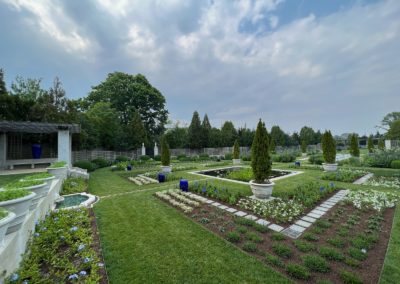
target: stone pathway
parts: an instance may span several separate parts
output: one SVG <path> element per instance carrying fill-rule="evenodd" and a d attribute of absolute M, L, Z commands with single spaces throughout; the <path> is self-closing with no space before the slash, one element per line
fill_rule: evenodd
<path fill-rule="evenodd" d="M 373 173 L 368 173 L 368 174 L 364 176 L 353 182 L 353 184 L 362 184 L 366 182 L 368 180 L 373 176 Z"/>
<path fill-rule="evenodd" d="M 261 225 L 266 226 L 270 229 L 276 232 L 281 232 L 287 236 L 295 239 L 301 236 L 304 231 L 311 226 L 315 221 L 323 216 L 330 209 L 345 197 L 349 191 L 347 190 L 340 190 L 335 194 L 320 205 L 315 208 L 306 215 L 296 221 L 291 225 L 289 227 L 285 228 L 279 225 L 272 223 L 267 220 L 262 219 L 243 211 L 238 210 L 234 208 L 229 207 L 209 199 L 203 197 L 197 194 L 192 193 L 188 193 L 188 195 L 194 198 L 199 199 L 201 198 L 204 202 L 233 214 L 234 215 L 239 217 L 243 217 L 247 219 L 252 220 Z"/>

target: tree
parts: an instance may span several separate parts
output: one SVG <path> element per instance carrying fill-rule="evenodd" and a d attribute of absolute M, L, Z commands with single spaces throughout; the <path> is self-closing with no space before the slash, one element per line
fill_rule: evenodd
<path fill-rule="evenodd" d="M 393 112 L 386 114 L 381 123 L 384 128 L 390 128 L 392 124 L 393 123 L 400 120 L 400 112 Z"/>
<path fill-rule="evenodd" d="M 34 102 L 35 101 L 39 98 L 43 96 L 46 92 L 43 88 L 42 90 L 41 83 L 42 79 L 35 79 L 29 78 L 25 79 L 21 76 L 17 76 L 15 80 L 15 81 L 12 82 L 11 87 L 11 94 L 14 95 L 19 96 L 22 100 Z"/>
<path fill-rule="evenodd" d="M 285 133 L 279 128 L 281 127 L 274 125 L 271 129 L 270 136 L 272 141 L 274 141 L 274 144 L 280 146 L 284 146 L 285 144 Z"/>
<path fill-rule="evenodd" d="M 306 153 L 307 151 L 307 146 L 308 146 L 306 142 L 307 141 L 302 141 L 301 145 L 301 149 L 302 153 Z"/>
<path fill-rule="evenodd" d="M 387 138 L 391 140 L 400 140 L 400 120 L 399 120 L 392 122 L 390 125 L 390 127 L 386 135 Z"/>
<path fill-rule="evenodd" d="M 211 128 L 212 128 L 208 118 L 207 114 L 205 114 L 201 126 L 201 145 L 203 148 L 210 147 L 210 140 Z"/>
<path fill-rule="evenodd" d="M 132 149 L 138 149 L 142 144 L 143 143 L 147 144 L 148 140 L 147 139 L 147 135 L 146 130 L 142 122 L 142 120 L 139 112 L 135 111 L 132 115 L 132 117 L 129 123 L 127 129 L 128 127 L 129 148 Z"/>
<path fill-rule="evenodd" d="M 350 140 L 350 154 L 354 157 L 359 157 L 360 155 L 360 153 L 358 141 L 358 136 L 356 134 L 352 134 Z"/>
<path fill-rule="evenodd" d="M 385 149 L 385 143 L 383 139 L 384 138 L 380 138 L 378 141 L 378 149 L 383 150 Z"/>
<path fill-rule="evenodd" d="M 4 79 L 4 73 L 3 69 L 0 68 L 0 95 L 8 94 L 6 86 Z"/>
<path fill-rule="evenodd" d="M 310 127 L 305 126 L 301 129 L 300 134 L 300 141 L 305 141 L 307 145 L 313 144 L 315 143 L 314 138 L 315 140 L 315 134 L 314 130 Z"/>
<path fill-rule="evenodd" d="M 91 106 L 98 102 L 109 102 L 112 108 L 116 109 L 121 123 L 127 125 L 132 116 L 133 112 L 139 111 L 144 125 L 148 134 L 153 137 L 161 134 L 164 130 L 164 126 L 167 120 L 168 111 L 165 108 L 165 98 L 160 92 L 149 83 L 145 76 L 140 74 L 134 75 L 127 74 L 120 72 L 109 73 L 105 81 L 96 86 L 92 87 L 92 90 L 87 98 L 88 105 Z"/>
<path fill-rule="evenodd" d="M 276 145 L 274 141 L 275 140 L 270 139 L 270 151 L 271 153 L 275 153 L 276 149 Z"/>
<path fill-rule="evenodd" d="M 193 114 L 192 119 L 190 125 L 188 129 L 188 144 L 189 148 L 194 149 L 198 149 L 202 147 L 201 143 L 202 131 L 199 114 L 196 110 Z"/>
<path fill-rule="evenodd" d="M 219 129 L 214 127 L 211 129 L 210 142 L 210 147 L 222 147 L 222 140 L 221 135 L 222 137 L 221 130 Z"/>
<path fill-rule="evenodd" d="M 238 134 L 239 144 L 243 146 L 251 146 L 252 142 L 254 138 L 254 130 L 247 129 L 246 126 L 238 129 Z"/>
<path fill-rule="evenodd" d="M 165 134 L 164 134 L 167 141 L 167 142 L 172 149 L 179 148 L 184 148 L 188 146 L 188 128 L 184 127 L 179 127 L 179 123 L 176 123 L 174 127 L 170 129 L 167 130 Z"/>
<path fill-rule="evenodd" d="M 258 123 L 254 138 L 251 149 L 251 153 L 252 157 L 251 164 L 256 184 L 257 183 L 263 183 L 267 180 L 270 175 L 271 171 L 271 160 L 269 152 L 269 144 L 268 133 L 265 127 L 265 125 L 260 119 Z"/>
<path fill-rule="evenodd" d="M 236 139 L 234 144 L 233 147 L 233 159 L 239 159 L 240 157 L 240 148 L 238 140 Z"/>
<path fill-rule="evenodd" d="M 373 152 L 374 148 L 372 135 L 371 134 L 368 138 L 367 143 L 368 152 L 371 153 Z"/>
<path fill-rule="evenodd" d="M 237 132 L 232 122 L 230 121 L 225 121 L 221 129 L 221 139 L 222 147 L 229 147 L 233 144 L 237 137 Z"/>
<path fill-rule="evenodd" d="M 291 136 L 290 138 L 291 142 L 292 145 L 295 146 L 300 145 L 300 137 L 298 133 L 296 132 L 294 132 Z"/>
<path fill-rule="evenodd" d="M 336 157 L 336 148 L 335 141 L 330 131 L 325 131 L 323 135 L 322 136 L 321 142 L 322 144 L 323 156 L 326 163 L 331 164 L 335 163 Z"/>
<path fill-rule="evenodd" d="M 170 164 L 170 153 L 169 146 L 165 137 L 164 135 L 161 139 L 161 162 L 163 166 L 169 166 Z"/>

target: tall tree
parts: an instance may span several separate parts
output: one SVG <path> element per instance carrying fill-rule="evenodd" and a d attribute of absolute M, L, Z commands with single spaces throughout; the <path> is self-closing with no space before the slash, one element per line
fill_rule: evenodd
<path fill-rule="evenodd" d="M 105 81 L 96 86 L 92 87 L 92 90 L 87 98 L 88 104 L 93 105 L 98 102 L 109 102 L 113 108 L 118 111 L 118 115 L 122 124 L 127 125 L 133 114 L 136 110 L 140 113 L 144 125 L 148 134 L 153 137 L 161 134 L 164 130 L 164 126 L 167 120 L 168 112 L 165 107 L 165 98 L 158 90 L 149 83 L 145 76 L 140 74 L 132 75 L 120 72 L 109 73 Z"/>
<path fill-rule="evenodd" d="M 15 80 L 15 81 L 12 82 L 11 87 L 11 94 L 19 96 L 22 100 L 34 102 L 35 101 L 46 93 L 46 91 L 41 87 L 41 83 L 42 79 L 38 79 L 30 78 L 25 79 L 21 76 L 17 76 Z"/>
<path fill-rule="evenodd" d="M 399 120 L 392 122 L 390 125 L 390 127 L 386 135 L 387 138 L 391 140 L 400 140 L 400 120 Z"/>
<path fill-rule="evenodd" d="M 383 138 L 380 138 L 378 141 L 378 149 L 383 150 L 385 149 L 385 143 Z"/>
<path fill-rule="evenodd" d="M 310 127 L 304 126 L 300 131 L 300 140 L 301 142 L 305 141 L 306 144 L 309 145 L 314 143 L 315 135 L 315 134 L 314 130 Z"/>
<path fill-rule="evenodd" d="M 188 128 L 184 127 L 179 127 L 179 126 L 178 122 L 173 128 L 167 130 L 165 134 L 165 137 L 169 145 L 172 149 L 180 148 L 184 148 L 188 146 Z"/>
<path fill-rule="evenodd" d="M 3 95 L 8 93 L 7 90 L 6 85 L 4 79 L 4 73 L 3 69 L 0 68 L 0 95 Z"/>
<path fill-rule="evenodd" d="M 138 149 L 142 144 L 143 143 L 147 144 L 148 140 L 147 139 L 147 135 L 146 130 L 142 122 L 142 120 L 139 112 L 135 111 L 132 115 L 132 117 L 130 121 L 127 126 L 129 135 L 129 148 L 132 149 Z"/>
<path fill-rule="evenodd" d="M 350 154 L 355 157 L 359 157 L 360 155 L 359 145 L 358 140 L 358 136 L 356 134 L 352 134 L 350 140 Z"/>
<path fill-rule="evenodd" d="M 213 127 L 211 130 L 210 141 L 210 147 L 222 147 L 222 137 L 221 130 L 217 128 Z"/>
<path fill-rule="evenodd" d="M 270 136 L 272 141 L 274 141 L 274 144 L 277 146 L 284 146 L 285 144 L 285 133 L 279 128 L 281 127 L 274 125 L 271 129 Z"/>
<path fill-rule="evenodd" d="M 201 142 L 201 146 L 205 148 L 208 147 L 210 147 L 210 140 L 211 128 L 212 128 L 207 115 L 206 113 L 205 115 L 202 122 L 201 129 L 201 135 L 202 133 Z"/>
<path fill-rule="evenodd" d="M 189 148 L 193 149 L 197 149 L 201 148 L 202 144 L 201 141 L 202 133 L 202 129 L 199 114 L 197 111 L 194 111 L 192 119 L 190 125 L 188 129 L 188 144 Z"/>
<path fill-rule="evenodd" d="M 296 132 L 294 132 L 291 136 L 291 144 L 294 146 L 300 145 L 300 137 L 298 133 Z"/>
<path fill-rule="evenodd" d="M 226 121 L 223 125 L 221 129 L 221 137 L 222 147 L 232 147 L 233 144 L 237 137 L 237 132 L 232 122 L 230 121 Z"/>
<path fill-rule="evenodd" d="M 400 112 L 392 112 L 387 114 L 386 114 L 381 123 L 384 127 L 387 131 L 393 123 L 396 121 L 400 120 Z"/>
<path fill-rule="evenodd" d="M 336 157 L 336 146 L 335 141 L 330 131 L 325 131 L 323 135 L 322 136 L 321 141 L 323 153 L 323 156 L 326 163 L 331 164 L 335 163 Z"/>
<path fill-rule="evenodd" d="M 368 138 L 367 143 L 368 152 L 371 153 L 373 152 L 374 148 L 373 142 L 373 138 L 371 134 Z"/>
<path fill-rule="evenodd" d="M 254 136 L 255 131 L 249 129 L 245 127 L 238 128 L 238 134 L 239 144 L 243 146 L 251 146 Z"/>

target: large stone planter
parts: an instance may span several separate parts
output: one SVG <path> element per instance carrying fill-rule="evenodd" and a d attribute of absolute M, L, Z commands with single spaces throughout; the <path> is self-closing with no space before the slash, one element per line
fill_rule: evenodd
<path fill-rule="evenodd" d="M 329 172 L 334 171 L 336 171 L 338 167 L 338 164 L 334 163 L 335 164 L 323 163 L 322 165 L 324 170 Z"/>
<path fill-rule="evenodd" d="M 25 190 L 27 190 L 36 193 L 36 195 L 32 200 L 29 210 L 32 211 L 36 209 L 40 201 L 46 197 L 48 189 L 47 188 L 47 183 L 45 182 L 43 182 L 43 184 L 27 187 L 22 188 Z"/>
<path fill-rule="evenodd" d="M 55 178 L 55 176 L 52 176 L 52 177 L 37 179 L 33 179 L 36 181 L 41 181 L 46 182 L 46 192 L 43 192 L 43 195 L 46 196 L 50 189 L 52 182 Z M 23 178 L 22 181 L 25 181 Z"/>
<path fill-rule="evenodd" d="M 169 164 L 169 166 L 161 166 L 161 171 L 164 173 L 171 173 L 172 172 L 172 168 Z"/>
<path fill-rule="evenodd" d="M 59 179 L 63 179 L 67 178 L 68 172 L 68 168 L 66 165 L 65 167 L 51 168 L 52 167 L 46 168 L 46 169 L 48 173 L 53 175 L 54 177 Z"/>
<path fill-rule="evenodd" d="M 233 160 L 233 165 L 237 165 L 241 164 L 241 159 L 233 159 L 232 162 Z"/>
<path fill-rule="evenodd" d="M 2 247 L 7 230 L 11 222 L 16 218 L 16 214 L 12 212 L 8 212 L 8 215 L 2 219 L 0 219 L 0 248 Z"/>
<path fill-rule="evenodd" d="M 276 185 L 272 182 L 263 184 L 255 183 L 252 179 L 249 183 L 252 191 L 254 195 L 257 199 L 268 199 L 271 197 L 274 185 Z"/>
<path fill-rule="evenodd" d="M 6 235 L 17 231 L 21 226 L 25 219 L 25 218 L 29 211 L 29 208 L 31 204 L 32 200 L 36 195 L 33 191 L 31 194 L 23 197 L 11 200 L 5 201 L 0 202 L 0 207 L 4 208 L 8 211 L 15 213 L 16 217 L 15 219 L 11 221 L 8 228 L 6 232 Z"/>

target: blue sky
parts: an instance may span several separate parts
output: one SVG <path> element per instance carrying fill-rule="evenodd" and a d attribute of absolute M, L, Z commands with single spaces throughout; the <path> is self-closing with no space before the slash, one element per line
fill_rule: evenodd
<path fill-rule="evenodd" d="M 355 131 L 361 134 L 375 132 L 375 127 L 386 113 L 400 110 L 400 66 L 399 62 L 400 38 L 400 1 L 394 0 L 383 1 L 257 0 L 222 1 L 176 0 L 121 1 L 103 0 L 94 1 L 62 0 L 0 0 L 0 31 L 1 37 L 0 68 L 4 68 L 8 87 L 17 75 L 43 79 L 43 86 L 47 88 L 55 76 L 59 76 L 69 98 L 85 97 L 92 87 L 100 83 L 110 72 L 119 71 L 135 74 L 143 73 L 166 98 L 171 121 L 190 122 L 193 111 L 197 109 L 202 117 L 207 112 L 213 125 L 219 127 L 224 120 L 232 120 L 236 126 L 254 127 L 259 117 L 265 119 L 267 126 L 279 125 L 286 131 L 291 132 L 307 125 L 317 129 L 330 129 L 336 134 Z"/>

